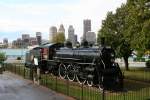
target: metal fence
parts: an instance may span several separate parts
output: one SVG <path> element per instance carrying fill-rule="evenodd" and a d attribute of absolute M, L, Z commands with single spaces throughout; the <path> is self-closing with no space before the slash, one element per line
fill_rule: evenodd
<path fill-rule="evenodd" d="M 117 91 L 119 92 L 114 91 L 100 90 L 97 86 L 89 87 L 85 84 L 80 84 L 76 82 L 70 82 L 70 81 L 66 79 L 62 79 L 59 77 L 52 74 L 41 74 L 40 77 L 37 77 L 36 71 L 28 68 L 24 67 L 24 64 L 15 63 L 13 64 L 5 63 L 4 65 L 3 63 L 3 68 L 5 71 L 9 71 L 11 72 L 19 75 L 26 79 L 28 79 L 34 81 L 39 80 L 39 84 L 44 86 L 50 89 L 55 91 L 72 97 L 78 100 L 150 100 L 150 70 L 148 69 L 141 69 L 137 70 L 133 69 L 130 71 L 125 71 L 123 70 L 125 75 L 124 86 L 124 90 L 122 91 Z"/>

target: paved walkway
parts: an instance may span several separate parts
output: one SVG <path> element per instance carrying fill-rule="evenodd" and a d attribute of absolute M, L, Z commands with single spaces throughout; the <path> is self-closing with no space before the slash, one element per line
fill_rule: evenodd
<path fill-rule="evenodd" d="M 46 88 L 41 86 L 35 85 L 30 81 L 23 79 L 20 77 L 11 73 L 7 73 L 9 72 L 2 74 L 0 74 L 0 100 L 73 100 L 72 98 L 65 96 L 61 94 L 59 94 Z"/>

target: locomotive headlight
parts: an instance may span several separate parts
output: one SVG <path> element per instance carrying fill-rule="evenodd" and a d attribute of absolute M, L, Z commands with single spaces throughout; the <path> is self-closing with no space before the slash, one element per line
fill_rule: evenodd
<path fill-rule="evenodd" d="M 111 53 L 110 57 L 111 55 L 111 62 L 115 62 L 115 57 L 114 53 Z"/>
<path fill-rule="evenodd" d="M 111 53 L 111 58 L 114 58 L 115 57 L 114 53 Z"/>

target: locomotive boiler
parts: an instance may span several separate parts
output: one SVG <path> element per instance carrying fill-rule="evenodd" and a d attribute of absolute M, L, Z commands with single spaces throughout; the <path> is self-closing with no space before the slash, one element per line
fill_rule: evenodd
<path fill-rule="evenodd" d="M 107 46 L 93 47 L 84 46 L 79 48 L 73 48 L 70 46 L 64 46 L 61 44 L 47 44 L 33 49 L 28 52 L 30 52 L 26 58 L 30 58 L 33 60 L 26 60 L 26 61 L 26 65 L 27 67 L 31 66 L 31 65 L 34 66 L 33 59 L 34 58 L 38 59 L 38 66 L 41 70 L 43 72 L 47 71 L 55 75 L 61 76 L 59 77 L 63 79 L 67 79 L 70 81 L 76 81 L 80 84 L 86 84 L 89 86 L 97 86 L 102 89 L 102 88 L 109 89 L 121 89 L 123 85 L 123 76 L 121 71 L 118 65 L 115 61 L 115 52 L 112 48 Z M 28 63 L 27 65 L 27 62 L 30 62 L 30 65 Z"/>

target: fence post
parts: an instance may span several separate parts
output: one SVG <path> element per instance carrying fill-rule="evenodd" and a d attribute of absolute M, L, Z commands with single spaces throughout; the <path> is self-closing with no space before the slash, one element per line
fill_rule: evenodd
<path fill-rule="evenodd" d="M 103 87 L 102 94 L 102 100 L 105 100 L 105 89 Z"/>
<path fill-rule="evenodd" d="M 24 68 L 24 77 L 25 79 L 25 74 L 26 70 L 25 69 L 25 65 Z"/>
<path fill-rule="evenodd" d="M 57 90 L 57 77 L 56 75 L 55 82 L 56 80 L 55 87 L 56 92 Z"/>
<path fill-rule="evenodd" d="M 30 71 L 30 78 L 33 82 L 33 68 L 31 66 Z"/>
<path fill-rule="evenodd" d="M 18 74 L 21 75 L 20 73 L 22 72 L 20 72 L 21 68 L 21 64 L 19 64 L 19 70 Z"/>
<path fill-rule="evenodd" d="M 69 80 L 67 78 L 67 94 L 69 97 Z"/>
<path fill-rule="evenodd" d="M 15 75 L 16 73 L 16 63 L 14 67 L 15 69 Z"/>
<path fill-rule="evenodd" d="M 47 74 L 48 76 L 48 73 L 46 73 L 46 84 L 45 82 L 46 88 L 48 86 L 47 82 L 48 78 Z"/>
<path fill-rule="evenodd" d="M 83 100 L 83 82 L 82 85 L 82 95 L 81 100 Z"/>

